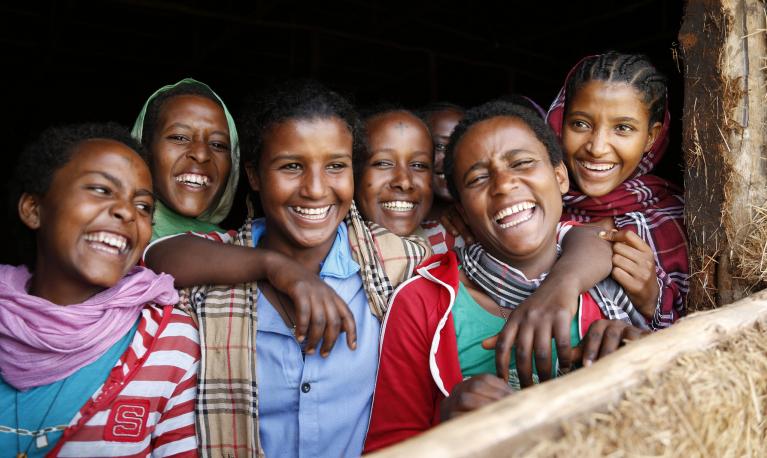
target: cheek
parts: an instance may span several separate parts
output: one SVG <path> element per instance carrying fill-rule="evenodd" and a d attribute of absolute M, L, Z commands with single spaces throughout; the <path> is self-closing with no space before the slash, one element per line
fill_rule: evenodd
<path fill-rule="evenodd" d="M 176 156 L 171 148 L 167 148 L 162 145 L 152 146 L 152 170 L 153 176 L 156 181 L 162 179 L 170 177 L 172 173 L 171 170 Z"/>
<path fill-rule="evenodd" d="M 222 181 L 226 181 L 227 180 L 231 170 L 231 157 L 229 153 L 224 154 L 220 154 L 216 156 L 217 158 L 216 162 L 218 170 L 221 175 Z"/>

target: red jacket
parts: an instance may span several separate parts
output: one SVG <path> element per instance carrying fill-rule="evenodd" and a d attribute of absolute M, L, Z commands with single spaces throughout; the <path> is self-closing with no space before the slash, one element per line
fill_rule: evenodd
<path fill-rule="evenodd" d="M 383 322 L 380 344 L 380 358 L 370 423 L 365 446 L 366 453 L 404 440 L 439 424 L 440 403 L 463 378 L 459 362 L 456 335 L 451 311 L 458 291 L 459 279 L 458 261 L 454 251 L 434 256 L 416 269 L 417 275 L 398 287 L 391 299 L 389 310 Z M 587 294 L 581 294 L 580 335 L 584 335 L 588 325 L 601 317 L 597 303 Z"/>

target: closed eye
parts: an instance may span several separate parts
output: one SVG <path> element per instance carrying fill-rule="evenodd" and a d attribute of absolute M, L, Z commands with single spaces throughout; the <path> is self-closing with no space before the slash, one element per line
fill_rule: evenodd
<path fill-rule="evenodd" d="M 393 166 L 394 165 L 391 161 L 383 160 L 379 160 L 372 163 L 371 166 L 378 168 L 388 168 Z"/>
<path fill-rule="evenodd" d="M 86 188 L 94 193 L 107 196 L 111 195 L 112 191 L 109 187 L 101 185 L 88 185 Z"/>
<path fill-rule="evenodd" d="M 290 171 L 298 171 L 302 168 L 301 164 L 297 163 L 289 163 L 281 166 L 280 169 Z"/>
<path fill-rule="evenodd" d="M 228 144 L 221 142 L 211 142 L 210 145 L 215 149 L 222 151 L 226 151 L 226 152 L 230 151 L 230 148 Z"/>
<path fill-rule="evenodd" d="M 178 134 L 172 134 L 165 137 L 168 139 L 177 142 L 185 142 L 190 140 L 186 137 L 186 136 Z"/>

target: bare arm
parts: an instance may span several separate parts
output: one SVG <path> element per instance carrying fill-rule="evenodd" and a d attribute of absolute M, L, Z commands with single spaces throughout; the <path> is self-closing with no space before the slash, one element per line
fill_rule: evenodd
<path fill-rule="evenodd" d="M 346 303 L 326 284 L 317 276 L 295 261 L 279 253 L 269 250 L 224 244 L 192 235 L 182 235 L 164 240 L 152 246 L 145 256 L 145 264 L 153 270 L 173 275 L 179 288 L 208 284 L 234 284 L 256 281 L 266 281 L 289 298 L 296 316 L 296 337 L 300 343 L 308 335 L 306 351 L 310 355 L 322 339 L 321 355 L 327 356 L 341 331 L 345 331 L 347 335 L 347 345 L 352 349 L 356 349 L 356 326 L 353 316 Z"/>

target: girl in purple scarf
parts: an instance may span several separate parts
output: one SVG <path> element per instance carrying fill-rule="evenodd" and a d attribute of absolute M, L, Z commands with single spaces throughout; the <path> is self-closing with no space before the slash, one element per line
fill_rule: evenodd
<path fill-rule="evenodd" d="M 154 201 L 151 176 L 144 159 L 137 152 L 142 150 L 125 129 L 113 124 L 90 124 L 48 130 L 22 154 L 13 182 L 22 239 L 27 238 L 25 266 L 0 265 L 0 426 L 0 446 L 4 450 L 16 450 L 16 456 L 56 455 L 71 444 L 65 453 L 86 456 L 125 455 L 118 442 L 135 442 L 135 456 L 145 456 L 159 439 L 152 432 L 162 421 L 161 397 L 167 403 L 173 393 L 163 394 L 162 385 L 174 385 L 182 380 L 170 377 L 157 383 L 157 392 L 125 401 L 122 392 L 142 377 L 142 370 L 155 342 L 162 342 L 164 328 L 173 323 L 187 327 L 187 337 L 164 349 L 188 355 L 186 365 L 156 357 L 152 364 L 162 380 L 164 365 L 184 370 L 194 379 L 199 352 L 195 328 L 171 308 L 178 300 L 172 277 L 135 266 L 151 237 Z M 143 427 L 124 437 L 115 405 L 142 421 Z M 103 435 L 89 431 L 81 437 L 96 413 L 107 414 Z M 193 419 L 184 437 L 191 444 L 175 451 L 196 454 Z"/>

